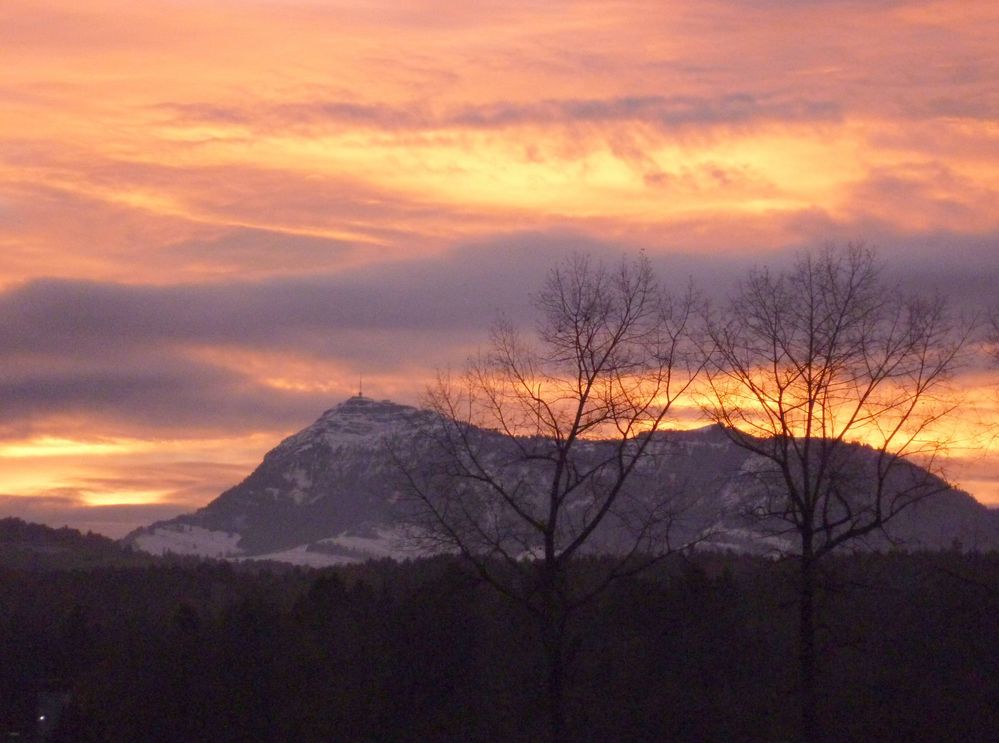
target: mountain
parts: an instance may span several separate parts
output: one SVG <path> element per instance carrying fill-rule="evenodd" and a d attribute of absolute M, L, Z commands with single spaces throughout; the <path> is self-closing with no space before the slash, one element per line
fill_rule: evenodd
<path fill-rule="evenodd" d="M 329 410 L 308 427 L 282 441 L 247 478 L 198 511 L 140 529 L 125 538 L 138 549 L 156 553 L 170 552 L 218 557 L 250 556 L 319 565 L 398 554 L 391 515 L 393 495 L 385 485 L 395 480 L 395 469 L 386 445 L 393 437 L 411 435 L 420 419 L 429 415 L 412 407 L 356 396 Z"/>
<path fill-rule="evenodd" d="M 237 559 L 269 559 L 320 566 L 388 556 L 403 557 L 414 554 L 403 538 L 399 519 L 404 490 L 392 451 L 425 452 L 423 425 L 432 425 L 432 414 L 412 407 L 356 396 L 329 410 L 310 426 L 282 441 L 247 478 L 198 511 L 137 530 L 124 540 L 140 550 L 160 555 L 167 552 Z M 757 459 L 732 443 L 722 428 L 711 426 L 697 430 L 660 432 L 650 448 L 654 453 L 636 473 L 636 482 L 672 493 L 685 504 L 671 535 L 679 544 L 710 533 L 703 543 L 716 548 L 758 552 L 792 547 L 746 514 L 760 498 Z M 946 548 L 958 542 L 966 548 L 999 548 L 999 519 L 967 494 L 956 490 L 947 491 L 912 507 L 892 523 L 892 536 L 911 547 Z M 500 458 L 504 445 L 503 436 L 478 430 L 488 457 Z M 619 536 L 609 527 L 596 535 L 595 548 L 609 548 Z M 597 457 L 607 444 L 592 440 L 584 443 L 584 456 Z M 888 544 L 883 537 L 871 538 L 868 547 Z M 863 447 L 850 447 L 864 459 Z"/>

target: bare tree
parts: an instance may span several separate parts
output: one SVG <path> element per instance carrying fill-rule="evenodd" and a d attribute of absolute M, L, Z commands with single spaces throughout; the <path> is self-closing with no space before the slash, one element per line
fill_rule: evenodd
<path fill-rule="evenodd" d="M 414 467 L 412 457 L 399 456 L 415 506 L 410 518 L 418 537 L 432 546 L 459 552 L 487 583 L 528 610 L 537 620 L 547 667 L 547 708 L 553 742 L 565 736 L 564 677 L 567 660 L 567 627 L 572 613 L 621 575 L 631 574 L 670 552 L 669 531 L 676 511 L 654 476 L 656 458 L 664 453 L 663 441 L 654 434 L 662 428 L 678 398 L 685 394 L 704 363 L 686 339 L 695 308 L 692 291 L 675 301 L 661 291 L 645 256 L 611 270 L 579 255 L 552 269 L 535 303 L 540 315 L 534 338 L 527 338 L 504 320 L 493 327 L 490 350 L 471 361 L 461 376 L 442 375 L 428 393 L 428 407 L 436 414 Z M 618 551 L 596 574 L 569 579 L 569 566 L 597 540 Z"/>
<path fill-rule="evenodd" d="M 999 363 L 999 305 L 993 309 L 989 319 L 989 334 L 987 340 L 987 345 L 989 353 L 994 362 Z"/>
<path fill-rule="evenodd" d="M 710 393 L 705 408 L 711 419 L 723 425 L 734 442 L 750 452 L 757 497 L 751 514 L 794 546 L 790 551 L 799 565 L 799 662 L 802 738 L 813 741 L 817 736 L 815 595 L 818 562 L 832 551 L 885 529 L 891 520 L 914 503 L 946 488 L 943 479 L 932 475 L 944 445 L 933 429 L 955 406 L 944 393 L 964 340 L 955 336 L 942 300 L 906 297 L 883 283 L 873 252 L 860 246 L 803 254 L 791 269 L 780 273 L 753 271 L 724 312 L 708 321 L 715 354 L 708 375 Z"/>

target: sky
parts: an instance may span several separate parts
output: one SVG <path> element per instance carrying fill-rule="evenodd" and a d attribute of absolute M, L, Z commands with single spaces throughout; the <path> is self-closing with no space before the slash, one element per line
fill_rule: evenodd
<path fill-rule="evenodd" d="M 247 475 L 266 451 L 356 391 L 360 375 L 367 396 L 416 404 L 437 369 L 458 366 L 483 343 L 497 312 L 529 325 L 531 296 L 553 263 L 575 250 L 613 259 L 645 251 L 668 286 L 693 281 L 721 299 L 752 266 L 781 265 L 800 250 L 859 241 L 876 247 L 887 275 L 914 293 L 943 293 L 961 313 L 986 312 L 999 298 L 999 6 L 992 0 L 726 0 L 508 1 L 142 0 L 4 0 L 0 13 L 0 513 L 119 536 L 136 526 L 198 508 Z M 997 376 L 975 361 L 961 372 L 961 422 L 969 432 L 947 466 L 951 477 L 983 502 L 999 505 L 999 450 L 986 432 L 999 408 Z"/>

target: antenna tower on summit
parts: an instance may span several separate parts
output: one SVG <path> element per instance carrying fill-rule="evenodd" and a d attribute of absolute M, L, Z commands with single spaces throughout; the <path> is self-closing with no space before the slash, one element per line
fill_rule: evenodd
<path fill-rule="evenodd" d="M 363 378 L 360 374 L 359 376 L 358 391 L 357 396 L 359 397 L 363 397 Z"/>

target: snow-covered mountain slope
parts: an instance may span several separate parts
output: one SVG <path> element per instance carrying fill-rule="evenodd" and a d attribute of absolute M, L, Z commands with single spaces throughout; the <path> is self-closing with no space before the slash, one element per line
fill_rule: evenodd
<path fill-rule="evenodd" d="M 234 557 L 273 555 L 287 556 L 286 551 L 311 544 L 317 558 L 310 562 L 331 564 L 396 553 L 394 530 L 385 526 L 391 522 L 391 509 L 396 472 L 387 446 L 391 439 L 412 434 L 417 421 L 428 414 L 411 407 L 356 396 L 325 412 L 314 424 L 282 441 L 242 483 L 230 489 L 199 511 L 141 529 L 126 537 L 135 547 L 147 551 Z"/>
<path fill-rule="evenodd" d="M 327 411 L 314 424 L 282 441 L 246 479 L 198 511 L 135 531 L 125 539 L 139 550 L 160 554 L 168 552 L 234 559 L 270 559 L 315 566 L 339 564 L 372 558 L 413 556 L 398 519 L 405 488 L 395 459 L 399 452 L 423 452 L 425 425 L 432 425 L 432 414 L 411 407 L 357 396 Z M 635 474 L 640 485 L 672 496 L 683 505 L 671 535 L 677 544 L 710 533 L 704 544 L 744 551 L 768 551 L 792 546 L 758 521 L 745 516 L 760 496 L 753 472 L 759 463 L 734 444 L 720 427 L 711 426 L 697 430 L 658 433 L 654 453 Z M 904 513 L 894 525 L 893 534 L 913 547 L 945 548 L 957 540 L 967 547 L 999 548 L 999 520 L 964 492 L 951 490 Z M 501 457 L 502 437 L 481 431 L 487 449 Z M 596 548 L 611 548 L 618 536 L 609 529 L 598 535 Z M 587 441 L 585 449 L 598 457 L 604 444 Z"/>

